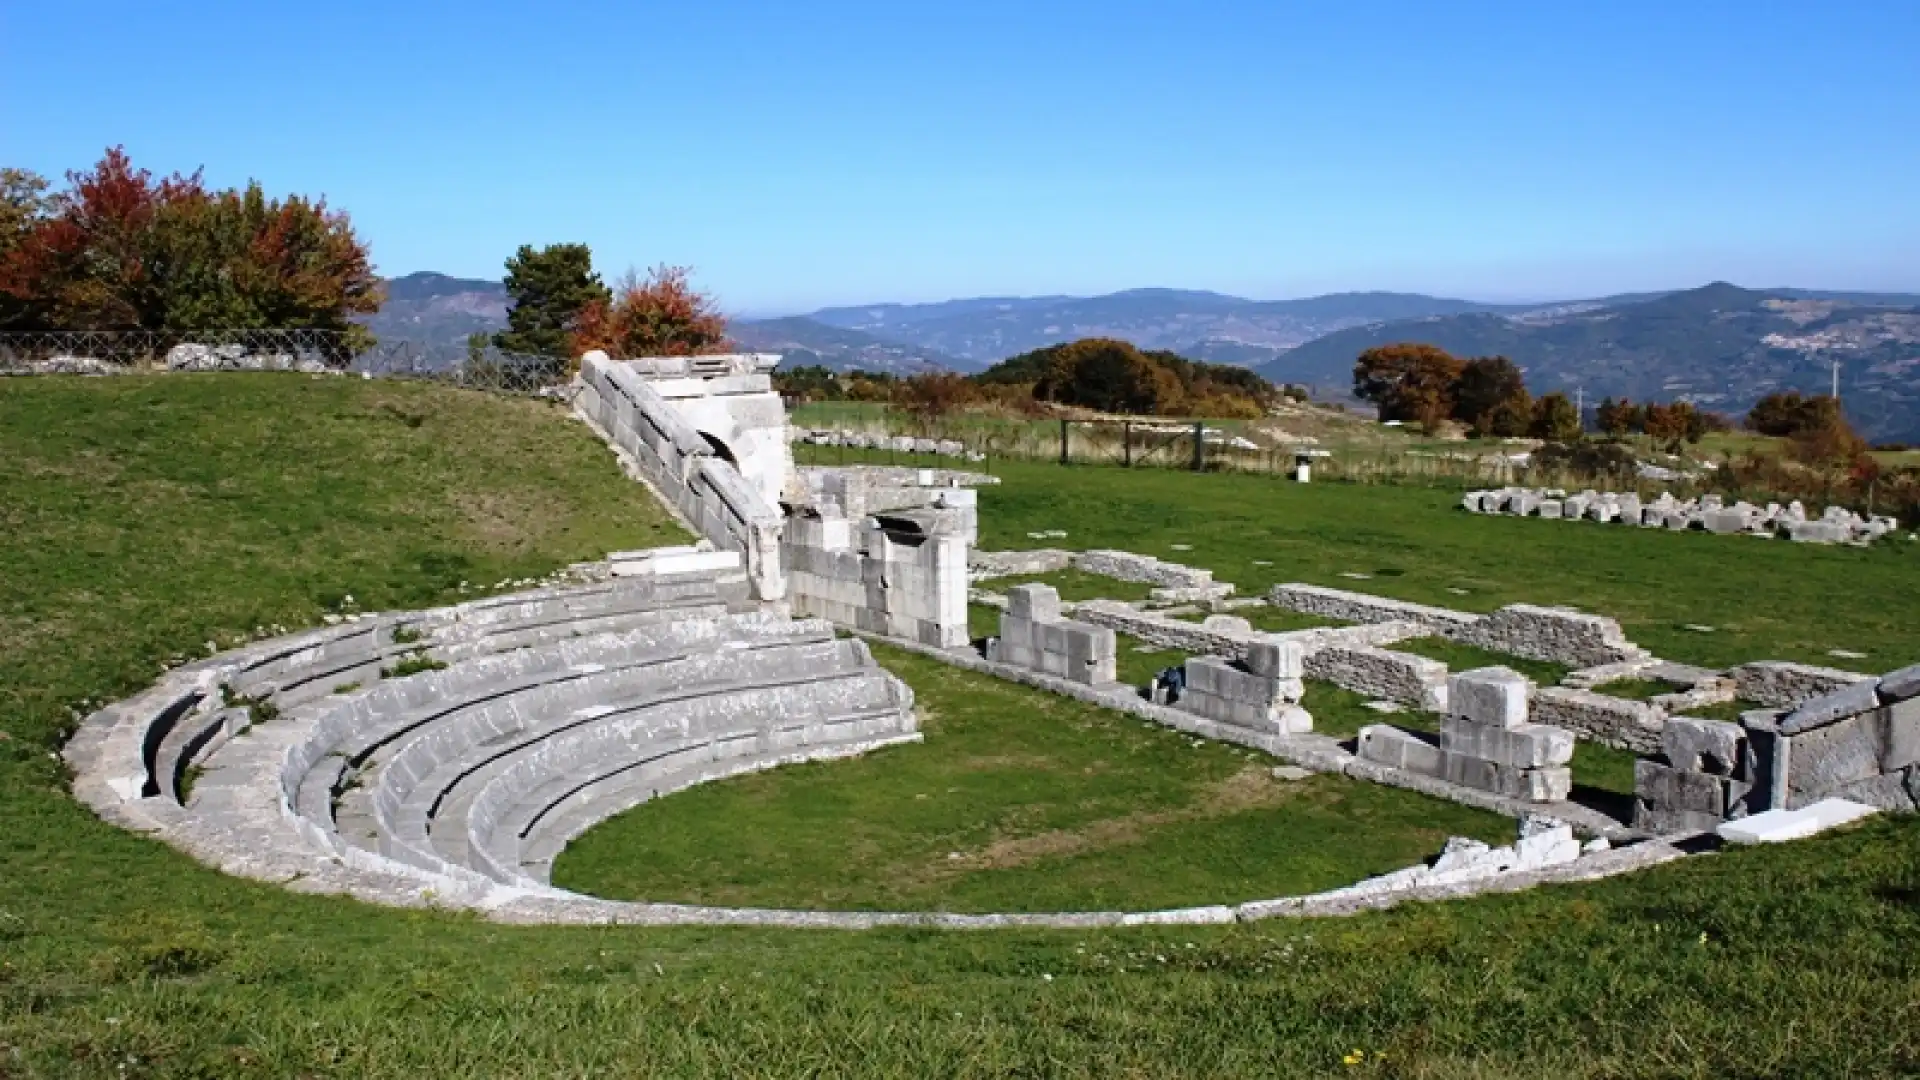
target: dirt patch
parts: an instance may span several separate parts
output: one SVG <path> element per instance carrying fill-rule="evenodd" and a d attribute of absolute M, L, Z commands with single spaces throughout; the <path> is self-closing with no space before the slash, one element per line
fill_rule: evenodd
<path fill-rule="evenodd" d="M 1195 802 L 1180 809 L 1137 812 L 1088 824 L 1078 829 L 1049 831 L 1026 836 L 1001 838 L 977 850 L 947 854 L 937 862 L 908 875 L 913 884 L 922 884 L 975 871 L 1014 868 L 1050 858 L 1141 842 L 1150 831 L 1167 825 L 1229 816 L 1250 810 L 1276 806 L 1298 795 L 1304 786 L 1277 783 L 1266 766 L 1249 766 L 1206 787 Z M 973 761 L 1002 760 L 982 757 Z"/>
<path fill-rule="evenodd" d="M 1040 755 L 999 754 L 995 755 L 976 755 L 962 759 L 956 764 L 960 771 L 977 772 L 1017 769 L 1050 770 L 1057 767 L 1053 759 Z"/>

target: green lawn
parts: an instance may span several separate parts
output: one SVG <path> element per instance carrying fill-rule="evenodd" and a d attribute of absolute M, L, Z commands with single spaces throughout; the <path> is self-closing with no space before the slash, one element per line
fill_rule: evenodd
<path fill-rule="evenodd" d="M 1449 835 L 1469 835 L 1497 843 L 1511 841 L 1512 821 L 1407 792 L 1331 776 L 1285 783 L 1270 776 L 1273 759 L 1238 747 L 1192 738 L 1148 722 L 881 647 L 876 655 L 914 687 L 927 740 L 848 762 L 795 766 L 696 789 L 645 805 L 595 827 L 567 849 L 555 865 L 555 884 L 606 897 L 736 905 L 947 910 L 1096 910 L 1184 906 L 1314 892 L 1408 865 L 1436 852 Z"/>
<path fill-rule="evenodd" d="M 1717 667 L 1758 659 L 1780 659 L 1882 672 L 1920 659 L 1920 544 L 1903 539 L 1865 550 L 1569 522 L 1473 515 L 1459 511 L 1455 493 L 1428 488 L 1338 484 L 1300 485 L 1266 476 L 996 462 L 1001 483 L 981 489 L 981 543 L 990 550 L 1031 547 L 1027 532 L 1058 528 L 1071 548 L 1120 548 L 1203 567 L 1255 596 L 1278 582 L 1301 581 L 1473 611 L 1490 611 L 1506 603 L 1564 604 L 1618 618 L 1633 640 L 1668 659 Z M 1836 660 L 1827 653 L 1836 647 L 1864 653 L 1865 660 Z"/>
<path fill-rule="evenodd" d="M 1450 674 L 1493 666 L 1504 666 L 1525 676 L 1542 686 L 1556 686 L 1570 670 L 1567 666 L 1493 651 L 1436 636 L 1401 640 L 1385 647 L 1391 650 L 1421 656 L 1446 663 Z"/>
<path fill-rule="evenodd" d="M 0 1075 L 137 1077 L 926 1076 L 1909 1076 L 1920 1068 L 1920 820 L 1889 820 L 1818 840 L 1700 858 L 1627 878 L 1330 921 L 1099 932 L 859 933 L 497 926 L 466 915 L 386 910 L 235 879 L 99 821 L 71 800 L 52 753 L 79 700 L 143 687 L 164 660 L 264 622 L 307 625 L 348 591 L 367 607 L 455 599 L 459 579 L 489 583 L 673 535 L 587 432 L 550 406 L 391 383 L 220 375 L 0 381 L 0 733 Z M 1827 578 L 1828 591 L 1879 594 L 1890 614 L 1839 596 L 1832 623 L 1856 633 L 1901 626 L 1886 552 L 1794 552 L 1862 572 Z M 1258 557 L 1309 563 L 1306 521 L 1287 551 L 1264 543 Z M 1374 546 L 1419 529 L 1376 520 Z M 1658 605 L 1665 574 L 1632 590 Z M 1415 592 L 1433 584 L 1425 570 L 1394 583 Z M 1800 584 L 1786 583 L 1788 615 L 1801 611 Z M 1364 1067 L 1340 1064 L 1355 1047 L 1370 1052 Z M 1406 506 L 1442 510 L 1418 492 Z"/>
<path fill-rule="evenodd" d="M 1147 599 L 1153 586 L 1146 583 L 1119 579 L 1091 573 L 1075 568 L 1066 569 L 1040 574 L 1016 575 L 985 579 L 978 584 L 982 589 L 1003 594 L 1010 588 L 1024 584 L 1041 584 L 1054 586 L 1063 602 L 1077 602 L 1094 599 L 1106 599 L 1129 602 Z"/>

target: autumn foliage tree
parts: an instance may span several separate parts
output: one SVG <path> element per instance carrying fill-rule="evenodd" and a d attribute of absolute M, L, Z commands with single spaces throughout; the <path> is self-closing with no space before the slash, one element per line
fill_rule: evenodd
<path fill-rule="evenodd" d="M 123 149 L 113 147 L 92 170 L 68 173 L 68 188 L 41 201 L 29 180 L 8 176 L 4 236 L 0 241 L 0 308 L 10 328 L 181 331 L 215 329 L 290 329 L 355 330 L 350 317 L 377 311 L 384 295 L 364 243 L 356 236 L 346 215 L 300 195 L 270 199 L 257 181 L 240 190 L 209 190 L 198 173 L 161 178 L 133 166 Z"/>
<path fill-rule="evenodd" d="M 685 356 L 724 352 L 728 346 L 726 320 L 709 294 L 694 289 L 686 267 L 657 265 L 643 278 L 631 270 L 618 282 L 609 299 L 595 299 L 580 312 L 572 340 L 575 354 L 598 348 L 616 357 Z"/>
<path fill-rule="evenodd" d="M 1354 368 L 1355 396 L 1378 405 L 1381 420 L 1416 422 L 1431 432 L 1453 413 L 1455 384 L 1465 370 L 1465 362 L 1430 344 L 1405 342 L 1375 347 L 1362 353 Z"/>
<path fill-rule="evenodd" d="M 1127 341 L 1103 338 L 1088 338 L 1057 347 L 1046 358 L 1045 369 L 1033 388 L 1036 399 L 1118 413 L 1145 414 L 1170 414 L 1179 412 L 1185 396 L 1178 376 L 1165 365 L 1157 363 Z"/>
<path fill-rule="evenodd" d="M 1582 421 L 1576 405 L 1563 393 L 1557 391 L 1542 396 L 1534 405 L 1529 434 L 1536 438 L 1551 442 L 1572 442 L 1580 439 L 1583 429 Z"/>

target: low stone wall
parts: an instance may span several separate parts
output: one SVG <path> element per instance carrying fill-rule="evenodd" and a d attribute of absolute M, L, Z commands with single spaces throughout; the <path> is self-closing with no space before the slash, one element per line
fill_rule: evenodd
<path fill-rule="evenodd" d="M 1116 601 L 1094 600 L 1073 605 L 1073 615 L 1081 621 L 1108 628 L 1161 648 L 1180 650 L 1193 654 L 1222 656 L 1243 661 L 1252 644 L 1270 639 L 1271 635 L 1248 630 L 1226 629 L 1217 624 L 1213 627 L 1147 612 Z"/>
<path fill-rule="evenodd" d="M 1307 653 L 1303 664 L 1306 677 L 1327 681 L 1368 697 L 1404 703 L 1426 711 L 1440 712 L 1446 710 L 1448 669 L 1444 663 L 1423 657 L 1361 645 L 1325 647 Z"/>
<path fill-rule="evenodd" d="M 780 556 L 783 515 L 677 411 L 646 379 L 595 351 L 583 358 L 575 407 L 618 450 L 628 456 L 641 474 L 698 532 L 719 547 L 741 553 L 757 595 L 764 600 L 780 600 L 787 594 Z"/>
<path fill-rule="evenodd" d="M 1121 551 L 1095 549 L 1072 556 L 1072 565 L 1084 572 L 1152 585 L 1154 598 L 1167 602 L 1209 602 L 1224 599 L 1234 592 L 1233 584 L 1215 582 L 1211 571 L 1163 561 L 1158 558 Z"/>
<path fill-rule="evenodd" d="M 1871 680 L 1872 676 L 1830 668 L 1778 661 L 1758 661 L 1737 666 L 1729 672 L 1734 679 L 1737 698 L 1774 708 L 1789 708 L 1852 684 Z"/>
<path fill-rule="evenodd" d="M 1274 606 L 1361 624 L 1404 620 L 1426 627 L 1433 633 L 1489 650 L 1581 668 L 1651 659 L 1647 651 L 1627 640 L 1616 620 L 1566 609 L 1523 604 L 1510 605 L 1486 616 L 1327 587 L 1293 583 L 1275 586 L 1268 597 Z"/>
<path fill-rule="evenodd" d="M 1628 641 L 1616 620 L 1563 608 L 1517 604 L 1506 606 L 1461 628 L 1448 630 L 1447 636 L 1463 643 L 1498 652 L 1582 668 L 1650 659 L 1650 653 Z"/>
<path fill-rule="evenodd" d="M 1269 602 L 1275 606 L 1322 617 L 1357 623 L 1408 621 L 1442 632 L 1471 625 L 1480 617 L 1467 613 L 1344 590 L 1297 583 L 1276 585 L 1269 594 Z"/>
<path fill-rule="evenodd" d="M 978 581 L 1001 577 L 1052 573 L 1067 569 L 1071 565 L 1072 553 L 1058 549 L 1044 549 L 1009 551 L 985 551 L 975 549 L 970 555 L 970 570 L 973 580 Z"/>
<path fill-rule="evenodd" d="M 1580 738 L 1640 754 L 1658 753 L 1668 717 L 1666 711 L 1650 703 L 1613 697 L 1587 690 L 1564 687 L 1542 687 L 1534 690 L 1531 696 L 1531 712 L 1536 721 L 1573 731 Z"/>

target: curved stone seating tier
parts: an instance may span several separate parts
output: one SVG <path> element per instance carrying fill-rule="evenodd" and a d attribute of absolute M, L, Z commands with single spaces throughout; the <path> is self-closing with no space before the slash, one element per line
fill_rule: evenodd
<path fill-rule="evenodd" d="M 429 611 L 375 615 L 258 644 L 168 672 L 155 687 L 89 716 L 66 748 L 76 796 L 115 824 L 150 833 L 224 871 L 310 892 L 343 893 L 376 903 L 465 907 L 507 922 L 734 924 L 860 928 L 886 925 L 973 929 L 1013 926 L 1077 927 L 1220 922 L 1295 914 L 1337 914 L 1421 896 L 1457 895 L 1470 886 L 1444 883 L 1165 911 L 986 914 L 791 911 L 611 901 L 550 886 L 551 864 L 570 841 L 606 818 L 694 784 L 789 763 L 837 758 L 918 739 L 910 689 L 877 666 L 863 641 L 835 638 L 828 623 L 789 618 L 755 604 L 739 573 L 712 572 L 539 590 Z M 1649 844 L 1505 877 L 1487 888 L 1618 873 L 1680 854 L 1664 845 Z M 445 666 L 397 678 L 381 672 L 417 655 Z"/>
<path fill-rule="evenodd" d="M 828 622 L 793 619 L 757 604 L 739 572 L 715 570 L 538 590 L 428 611 L 371 615 L 258 644 L 174 670 L 154 688 L 91 716 L 67 748 L 78 795 L 115 821 L 157 831 L 208 861 L 243 874 L 404 903 L 431 896 L 486 906 L 553 892 L 545 883 L 551 860 L 565 842 L 612 813 L 700 781 L 786 762 L 840 756 L 917 738 L 910 690 L 876 664 L 863 642 L 836 638 Z M 385 674 L 409 657 L 436 665 L 398 678 Z M 533 874 L 522 871 L 521 843 L 538 852 Z"/>

